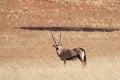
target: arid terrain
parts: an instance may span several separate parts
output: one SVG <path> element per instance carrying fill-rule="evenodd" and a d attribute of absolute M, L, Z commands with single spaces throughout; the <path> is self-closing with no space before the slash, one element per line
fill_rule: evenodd
<path fill-rule="evenodd" d="M 118 0 L 61 0 L 6 0 L 0 0 L 0 80 L 49 80 L 47 79 L 54 80 L 81 80 L 79 79 L 86 80 L 120 80 L 120 23 L 120 1 Z M 63 61 L 61 61 L 57 55 L 55 50 L 52 45 L 54 43 L 51 37 L 50 32 L 52 32 L 57 40 L 60 32 L 62 32 L 62 45 L 69 48 L 80 47 L 84 48 L 87 54 L 87 68 L 82 68 L 81 62 L 79 60 L 67 62 L 65 67 Z"/>

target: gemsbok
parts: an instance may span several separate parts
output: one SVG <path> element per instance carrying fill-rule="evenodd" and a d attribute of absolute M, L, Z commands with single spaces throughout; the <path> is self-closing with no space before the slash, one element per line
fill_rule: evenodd
<path fill-rule="evenodd" d="M 52 38 L 54 42 L 54 45 L 53 46 L 56 50 L 56 52 L 60 59 L 64 61 L 64 64 L 66 64 L 66 61 L 69 60 L 74 60 L 79 59 L 82 63 L 83 68 L 85 66 L 86 68 L 87 60 L 85 50 L 82 48 L 77 47 L 79 48 L 71 48 L 73 49 L 68 48 L 64 48 L 62 47 L 62 43 L 61 42 L 62 38 L 61 31 L 59 37 L 59 41 L 57 44 L 56 41 L 52 33 L 51 34 Z"/>

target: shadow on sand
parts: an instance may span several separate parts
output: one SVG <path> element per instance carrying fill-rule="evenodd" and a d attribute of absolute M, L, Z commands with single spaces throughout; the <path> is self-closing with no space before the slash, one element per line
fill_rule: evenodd
<path fill-rule="evenodd" d="M 119 31 L 120 29 L 112 28 L 114 29 L 108 28 L 92 28 L 86 27 L 86 28 L 72 27 L 18 27 L 16 28 L 27 30 L 35 30 L 46 31 L 44 30 L 51 31 L 82 31 L 93 32 L 97 31 L 95 32 L 108 32 Z"/>

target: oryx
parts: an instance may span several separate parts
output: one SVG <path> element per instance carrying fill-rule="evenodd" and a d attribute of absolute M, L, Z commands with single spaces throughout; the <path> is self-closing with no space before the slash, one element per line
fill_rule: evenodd
<path fill-rule="evenodd" d="M 61 31 L 59 37 L 59 41 L 57 44 L 56 41 L 52 33 L 51 34 L 52 38 L 54 42 L 54 45 L 53 46 L 56 50 L 56 52 L 60 59 L 64 61 L 64 64 L 66 64 L 66 61 L 69 60 L 76 60 L 77 58 L 81 61 L 83 66 L 86 66 L 87 61 L 86 56 L 85 50 L 82 48 L 77 47 L 79 48 L 71 48 L 73 49 L 67 48 L 63 48 L 61 42 L 62 38 Z"/>

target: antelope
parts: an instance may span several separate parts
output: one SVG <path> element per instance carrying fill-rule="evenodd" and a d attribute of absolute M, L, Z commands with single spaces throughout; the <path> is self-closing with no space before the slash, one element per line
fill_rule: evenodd
<path fill-rule="evenodd" d="M 74 60 L 78 59 L 82 62 L 82 66 L 86 66 L 87 61 L 86 54 L 84 49 L 79 47 L 70 49 L 71 48 L 66 48 L 62 47 L 62 43 L 61 42 L 62 38 L 61 31 L 59 37 L 59 42 L 57 43 L 52 33 L 51 34 L 52 38 L 54 42 L 53 46 L 56 50 L 56 52 L 59 58 L 64 61 L 65 66 L 68 59 L 68 62 L 70 60 Z"/>

